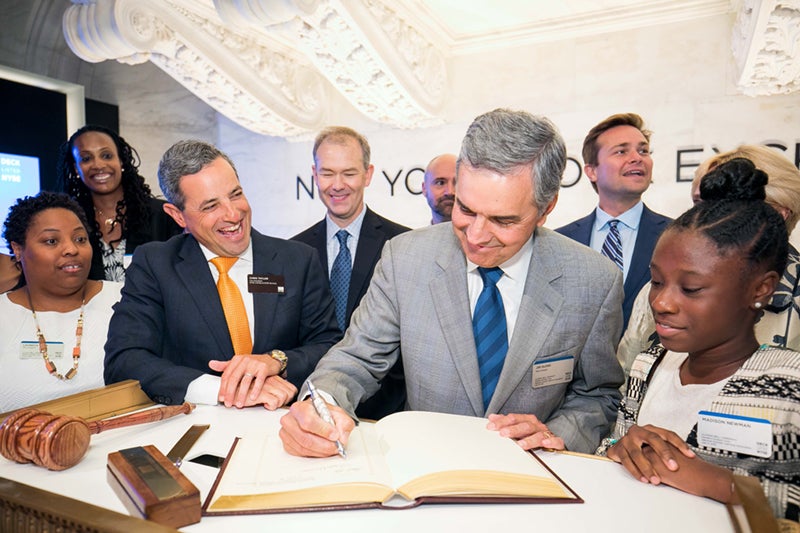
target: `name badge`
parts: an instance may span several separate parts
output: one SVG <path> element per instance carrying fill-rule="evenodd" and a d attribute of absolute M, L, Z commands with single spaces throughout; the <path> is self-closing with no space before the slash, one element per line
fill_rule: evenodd
<path fill-rule="evenodd" d="M 41 355 L 39 351 L 39 345 L 38 341 L 21 341 L 20 348 L 20 359 L 40 359 Z M 52 342 L 48 341 L 46 343 L 49 359 L 58 359 L 63 357 L 64 349 L 64 342 Z"/>
<path fill-rule="evenodd" d="M 537 388 L 564 383 L 569 383 L 572 379 L 574 363 L 574 357 L 570 355 L 566 356 L 536 361 L 533 366 L 532 387 Z"/>
<path fill-rule="evenodd" d="M 264 293 L 285 294 L 285 281 L 284 276 L 278 275 L 267 275 L 263 276 L 253 275 L 248 275 L 248 291 L 251 293 Z"/>
<path fill-rule="evenodd" d="M 768 458 L 772 456 L 772 432 L 770 420 L 704 411 L 700 411 L 698 425 L 698 442 L 701 446 L 761 457 Z"/>

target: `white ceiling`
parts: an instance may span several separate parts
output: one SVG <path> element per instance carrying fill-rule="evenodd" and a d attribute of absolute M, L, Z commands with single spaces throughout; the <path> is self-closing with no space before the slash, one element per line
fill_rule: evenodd
<path fill-rule="evenodd" d="M 86 61 L 97 62 L 112 59 L 128 65 L 151 61 L 228 118 L 255 132 L 286 137 L 302 136 L 319 128 L 325 121 L 326 105 L 337 92 L 366 117 L 404 129 L 440 123 L 447 94 L 449 58 L 528 44 L 577 38 L 730 13 L 732 22 L 730 47 L 739 68 L 737 87 L 744 94 L 781 94 L 800 90 L 800 1 L 768 0 L 233 0 L 73 0 L 63 17 L 64 37 L 74 53 Z"/>
<path fill-rule="evenodd" d="M 667 23 L 730 12 L 734 9 L 730 0 L 516 0 L 405 0 L 400 3 L 421 21 L 426 21 L 434 34 L 455 54 L 471 53 L 490 48 L 500 48 L 536 42 L 550 41 Z"/>

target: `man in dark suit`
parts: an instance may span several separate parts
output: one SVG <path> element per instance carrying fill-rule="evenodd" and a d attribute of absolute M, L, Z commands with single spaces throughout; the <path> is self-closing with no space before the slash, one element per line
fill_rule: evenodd
<path fill-rule="evenodd" d="M 650 132 L 639 115 L 628 113 L 612 115 L 592 128 L 583 143 L 584 170 L 599 198 L 599 206 L 587 216 L 555 230 L 596 250 L 612 260 L 624 273 L 623 330 L 627 327 L 636 295 L 650 279 L 649 263 L 657 240 L 671 219 L 648 209 L 642 201 L 642 196 L 652 181 L 652 162 L 649 146 Z"/>
<path fill-rule="evenodd" d="M 288 403 L 324 353 L 342 337 L 335 320 L 333 302 L 315 251 L 308 246 L 262 235 L 251 229 L 251 211 L 231 160 L 212 145 L 198 141 L 182 141 L 169 148 L 159 164 L 159 183 L 168 200 L 164 208 L 186 232 L 165 242 L 148 243 L 138 248 L 126 275 L 121 301 L 117 304 L 109 328 L 105 362 L 105 383 L 136 378 L 154 402 L 173 404 L 185 401 L 241 407 L 258 404 L 273 409 Z"/>
<path fill-rule="evenodd" d="M 314 161 L 312 172 L 320 198 L 327 209 L 326 218 L 292 238 L 316 248 L 323 268 L 327 272 L 337 309 L 337 320 L 342 331 L 346 330 L 353 312 L 365 294 L 385 241 L 409 229 L 372 212 L 364 203 L 364 191 L 371 181 L 374 169 L 370 162 L 370 148 L 366 138 L 350 128 L 335 126 L 321 131 L 316 137 L 312 153 Z M 403 377 L 402 363 L 398 362 L 382 383 L 378 392 L 359 406 L 357 412 L 359 417 L 377 419 L 402 409 L 405 402 L 405 383 Z M 346 248 L 341 246 L 342 238 L 346 243 Z"/>

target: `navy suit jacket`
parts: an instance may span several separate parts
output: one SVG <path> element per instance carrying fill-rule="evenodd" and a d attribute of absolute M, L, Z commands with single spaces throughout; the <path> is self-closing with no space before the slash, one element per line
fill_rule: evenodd
<path fill-rule="evenodd" d="M 623 333 L 626 328 L 631 314 L 634 300 L 641 289 L 650 279 L 650 262 L 654 248 L 659 237 L 672 219 L 654 212 L 645 205 L 641 216 L 633 255 L 624 285 L 623 318 Z M 590 245 L 592 232 L 596 217 L 596 212 L 594 209 L 589 215 L 555 230 L 557 232 L 587 246 Z"/>
<path fill-rule="evenodd" d="M 152 242 L 139 247 L 127 272 L 121 299 L 115 306 L 109 328 L 104 375 L 106 384 L 128 379 L 138 379 L 145 393 L 158 403 L 175 404 L 183 401 L 189 383 L 204 373 L 216 374 L 207 367 L 210 360 L 230 360 L 234 353 L 219 295 L 207 262 L 197 241 L 189 234 L 182 234 L 163 242 Z M 333 302 L 315 251 L 305 245 L 262 235 L 252 230 L 253 274 L 283 277 L 285 289 L 283 293 L 253 292 L 254 316 L 254 334 L 253 353 L 266 353 L 275 348 L 284 351 L 288 358 L 288 379 L 299 389 L 319 360 L 341 337 L 336 321 Z"/>
<path fill-rule="evenodd" d="M 351 316 L 366 292 L 385 242 L 393 237 L 411 229 L 384 218 L 366 207 L 366 211 L 364 216 L 352 269 L 346 312 L 346 326 L 350 323 Z M 359 417 L 377 419 L 403 409 L 406 395 L 402 361 L 398 361 L 387 376 L 382 382 L 380 391 L 357 407 L 356 413 Z M 326 220 L 324 219 L 291 239 L 308 244 L 316 249 L 324 272 L 328 273 L 327 241 L 327 231 Z"/>

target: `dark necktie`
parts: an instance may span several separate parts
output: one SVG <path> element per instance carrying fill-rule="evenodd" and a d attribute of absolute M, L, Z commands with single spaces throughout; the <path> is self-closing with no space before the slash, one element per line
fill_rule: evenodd
<path fill-rule="evenodd" d="M 339 251 L 335 259 L 331 270 L 330 281 L 331 290 L 335 303 L 336 318 L 340 329 L 344 332 L 346 325 L 346 314 L 348 294 L 352 268 L 350 251 L 347 246 L 347 240 L 350 235 L 347 231 L 342 229 L 337 232 L 336 236 L 339 242 Z"/>
<path fill-rule="evenodd" d="M 481 381 L 484 407 L 486 410 L 496 387 L 508 348 L 508 337 L 506 319 L 502 299 L 496 284 L 504 272 L 498 267 L 492 268 L 478 267 L 483 283 L 483 289 L 477 301 L 473 317 L 473 327 Z"/>
<path fill-rule="evenodd" d="M 609 231 L 601 250 L 601 254 L 610 259 L 620 270 L 624 270 L 621 239 L 617 226 L 620 222 L 615 219 L 610 221 L 609 222 Z"/>

